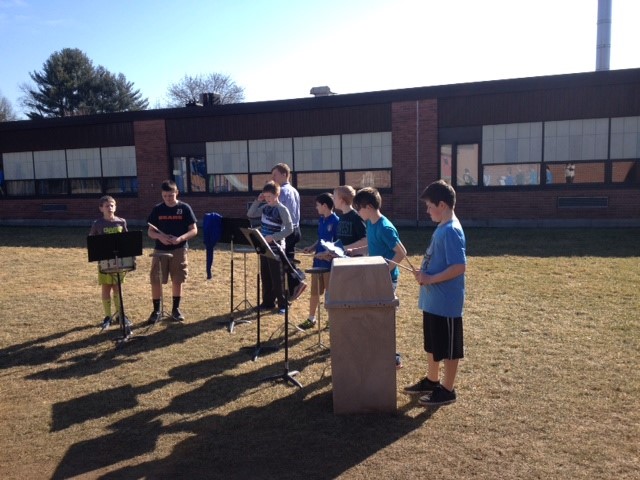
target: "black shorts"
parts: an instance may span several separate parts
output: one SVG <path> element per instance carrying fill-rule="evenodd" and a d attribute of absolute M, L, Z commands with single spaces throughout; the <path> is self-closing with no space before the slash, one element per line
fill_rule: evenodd
<path fill-rule="evenodd" d="M 423 312 L 423 324 L 424 346 L 425 351 L 432 354 L 435 361 L 459 359 L 464 358 L 463 349 L 463 330 L 462 317 L 444 317 L 432 314 L 427 312 Z"/>

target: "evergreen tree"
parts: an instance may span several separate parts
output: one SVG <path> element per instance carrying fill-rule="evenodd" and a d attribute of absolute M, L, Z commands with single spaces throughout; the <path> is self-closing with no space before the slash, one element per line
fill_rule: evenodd
<path fill-rule="evenodd" d="M 29 74 L 36 86 L 23 85 L 22 89 L 25 95 L 21 101 L 29 118 L 64 117 L 68 116 L 147 109 L 148 100 L 141 98 L 140 90 L 133 90 L 133 83 L 127 81 L 123 74 L 114 75 L 101 66 L 94 68 L 93 63 L 81 50 L 67 48 L 51 55 L 44 64 L 41 72 L 33 72 Z"/>

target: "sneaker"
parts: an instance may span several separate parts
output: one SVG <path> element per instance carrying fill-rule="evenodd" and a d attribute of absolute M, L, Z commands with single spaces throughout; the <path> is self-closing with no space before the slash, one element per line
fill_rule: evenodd
<path fill-rule="evenodd" d="M 294 288 L 292 296 L 290 298 L 291 301 L 294 301 L 299 298 L 302 293 L 306 290 L 307 286 L 306 282 L 301 282 Z"/>
<path fill-rule="evenodd" d="M 161 312 L 157 311 L 153 311 L 150 315 L 147 321 L 147 324 L 151 325 L 155 325 L 155 324 L 160 322 L 162 318 Z"/>
<path fill-rule="evenodd" d="M 419 394 L 422 395 L 433 392 L 437 388 L 441 385 L 438 381 L 434 382 L 425 377 L 425 378 L 419 381 L 413 385 L 405 387 L 403 390 L 404 393 L 411 395 Z"/>
<path fill-rule="evenodd" d="M 395 359 L 396 369 L 400 369 L 403 368 L 403 364 L 401 355 L 398 353 L 395 354 Z"/>
<path fill-rule="evenodd" d="M 448 390 L 441 385 L 438 388 L 434 389 L 432 393 L 424 396 L 420 398 L 418 403 L 423 406 L 427 407 L 434 406 L 441 406 L 451 404 L 456 401 L 456 396 L 455 389 L 451 391 Z"/>
<path fill-rule="evenodd" d="M 107 329 L 111 326 L 112 318 L 109 316 L 105 316 L 101 324 L 101 330 L 103 330 Z"/>
<path fill-rule="evenodd" d="M 259 310 L 262 311 L 270 311 L 274 309 L 275 309 L 275 305 L 271 305 L 261 304 L 259 306 Z"/>
<path fill-rule="evenodd" d="M 286 313 L 286 312 L 285 308 L 279 308 L 278 310 L 278 314 L 283 315 Z"/>
<path fill-rule="evenodd" d="M 308 319 L 298 325 L 298 329 L 301 330 L 307 330 L 312 328 L 316 325 L 316 321 L 309 318 Z"/>
<path fill-rule="evenodd" d="M 172 315 L 171 315 L 173 320 L 179 322 L 183 322 L 186 320 L 185 319 L 180 310 L 178 309 L 180 308 L 176 308 L 172 310 Z"/>

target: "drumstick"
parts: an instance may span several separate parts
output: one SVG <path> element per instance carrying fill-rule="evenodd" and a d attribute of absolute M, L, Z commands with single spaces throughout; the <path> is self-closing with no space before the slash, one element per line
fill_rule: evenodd
<path fill-rule="evenodd" d="M 162 231 L 152 224 L 148 222 L 147 223 L 149 227 L 150 227 L 158 233 L 165 235 Z"/>
<path fill-rule="evenodd" d="M 408 271 L 415 272 L 416 270 L 410 268 L 400 264 L 400 263 L 394 261 L 389 259 L 385 259 L 386 261 L 394 264 L 399 267 Z"/>
<path fill-rule="evenodd" d="M 416 270 L 414 266 L 411 263 L 408 256 L 405 255 L 404 260 L 406 260 L 409 265 L 411 268 L 411 269 L 415 271 Z"/>

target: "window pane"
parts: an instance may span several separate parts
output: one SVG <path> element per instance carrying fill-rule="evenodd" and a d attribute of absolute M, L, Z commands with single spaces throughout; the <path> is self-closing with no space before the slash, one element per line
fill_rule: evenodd
<path fill-rule="evenodd" d="M 546 184 L 562 184 L 585 183 L 603 183 L 605 180 L 605 163 L 581 163 L 571 164 L 564 163 L 558 164 L 546 165 Z M 574 165 L 574 175 L 573 180 L 568 181 L 567 168 L 568 165 Z"/>
<path fill-rule="evenodd" d="M 93 148 L 91 149 L 71 149 L 66 151 L 67 166 L 69 178 L 83 178 L 98 177 L 102 176 L 100 157 L 100 148 Z"/>
<path fill-rule="evenodd" d="M 294 138 L 294 168 L 297 172 L 304 171 L 337 170 L 341 168 L 341 164 L 340 135 L 325 136 L 305 137 Z"/>
<path fill-rule="evenodd" d="M 315 172 L 311 173 L 297 173 L 297 186 L 298 190 L 321 190 L 332 191 L 335 187 L 339 186 L 339 172 Z"/>
<path fill-rule="evenodd" d="M 120 178 L 109 178 L 105 179 L 106 193 L 137 193 L 138 189 L 138 184 L 137 177 L 133 177 L 127 178 L 124 177 Z"/>
<path fill-rule="evenodd" d="M 478 184 L 478 144 L 472 144 L 470 145 L 459 145 L 456 147 L 457 175 L 457 186 L 473 186 Z"/>
<path fill-rule="evenodd" d="M 440 178 L 450 184 L 452 179 L 452 171 L 451 167 L 452 163 L 452 145 L 442 145 L 440 149 Z"/>
<path fill-rule="evenodd" d="M 35 179 L 63 179 L 67 177 L 66 159 L 64 150 L 54 150 L 50 151 L 42 151 L 34 152 L 34 157 Z"/>
<path fill-rule="evenodd" d="M 206 142 L 206 151 L 207 173 L 212 174 L 237 173 L 244 173 L 248 172 L 248 158 L 247 141 L 238 141 Z"/>
<path fill-rule="evenodd" d="M 106 147 L 101 149 L 103 177 L 133 177 L 137 176 L 137 170 L 135 152 L 135 146 L 123 146 L 121 147 Z"/>
<path fill-rule="evenodd" d="M 35 195 L 35 181 L 31 180 L 12 180 L 6 182 L 7 196 L 30 196 Z"/>
<path fill-rule="evenodd" d="M 90 194 L 94 193 L 98 194 L 102 193 L 102 189 L 101 184 L 99 179 L 70 179 L 71 193 L 74 194 Z"/>
<path fill-rule="evenodd" d="M 353 186 L 356 190 L 365 187 L 374 187 L 380 189 L 387 188 L 391 188 L 391 170 L 377 170 L 375 171 L 351 171 L 345 172 L 345 184 Z"/>
<path fill-rule="evenodd" d="M 640 183 L 640 161 L 631 161 L 629 162 L 613 162 L 612 167 L 612 181 L 615 183 L 624 183 L 636 185 Z"/>
<path fill-rule="evenodd" d="M 272 176 L 271 173 L 266 173 L 264 174 L 253 174 L 251 180 L 251 187 L 253 191 L 261 192 L 264 186 L 268 181 L 272 180 Z"/>
<path fill-rule="evenodd" d="M 527 185 L 539 185 L 539 178 L 540 164 L 523 164 L 518 166 L 510 165 L 490 165 L 483 167 L 483 185 L 488 186 L 504 186 Z"/>
<path fill-rule="evenodd" d="M 277 138 L 273 139 L 249 140 L 249 166 L 250 172 L 261 172 L 270 171 L 273 166 L 279 163 L 285 163 L 289 165 L 293 165 L 293 147 L 291 138 Z"/>
<path fill-rule="evenodd" d="M 25 152 L 6 153 L 2 155 L 3 161 L 4 175 L 7 180 L 19 180 L 34 179 L 33 155 L 31 151 Z"/>
<path fill-rule="evenodd" d="M 172 171 L 174 180 L 180 192 L 186 192 L 187 190 L 186 184 L 187 168 L 187 157 L 173 157 L 173 169 Z"/>
<path fill-rule="evenodd" d="M 346 134 L 342 136 L 342 155 L 343 169 L 352 169 L 390 168 L 392 164 L 392 145 L 391 132 L 374 132 L 376 133 Z"/>
<path fill-rule="evenodd" d="M 68 181 L 65 179 L 50 179 L 46 180 L 37 180 L 37 188 L 38 194 L 43 195 L 64 195 L 68 194 Z"/>
<path fill-rule="evenodd" d="M 213 193 L 240 192 L 248 192 L 248 174 L 228 174 L 226 175 L 209 175 L 208 178 L 209 185 L 208 192 Z"/>
<path fill-rule="evenodd" d="M 204 157 L 189 157 L 190 177 L 190 192 L 207 192 L 207 181 L 206 162 Z"/>

